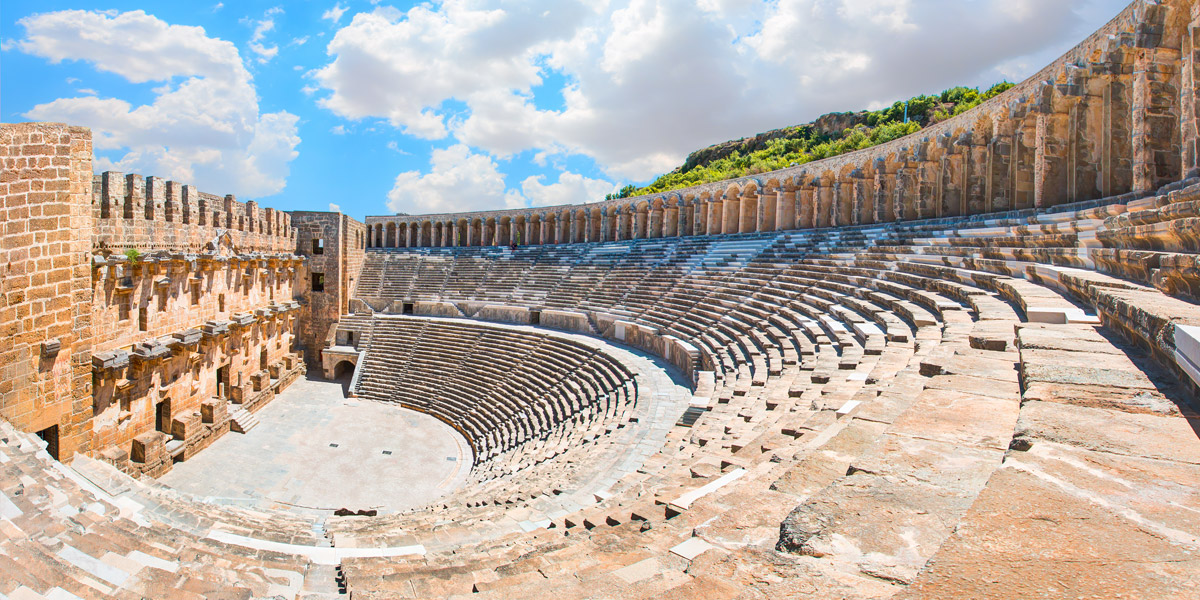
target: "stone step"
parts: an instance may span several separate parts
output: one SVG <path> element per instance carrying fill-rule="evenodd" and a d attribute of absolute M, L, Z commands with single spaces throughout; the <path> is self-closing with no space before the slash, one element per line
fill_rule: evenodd
<path fill-rule="evenodd" d="M 260 422 L 257 416 L 241 407 L 231 404 L 229 412 L 231 421 L 231 428 L 233 431 L 245 434 L 258 426 Z"/>

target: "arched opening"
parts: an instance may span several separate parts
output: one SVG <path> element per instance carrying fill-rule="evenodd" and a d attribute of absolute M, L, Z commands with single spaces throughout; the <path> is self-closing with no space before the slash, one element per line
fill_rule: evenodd
<path fill-rule="evenodd" d="M 341 385 L 343 394 L 344 395 L 349 393 L 356 366 L 351 362 L 347 360 L 342 360 L 335 365 L 333 371 L 333 380 Z"/>

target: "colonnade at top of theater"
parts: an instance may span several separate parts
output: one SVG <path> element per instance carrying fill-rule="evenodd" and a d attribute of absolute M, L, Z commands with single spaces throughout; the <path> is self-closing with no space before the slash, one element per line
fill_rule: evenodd
<path fill-rule="evenodd" d="M 972 110 L 898 140 L 848 154 L 767 173 L 667 192 L 593 204 L 440 215 L 367 217 L 370 247 L 408 247 L 578 243 L 686 236 L 745 233 L 883 223 L 1052 206 L 1133 192 L 1148 193 L 1183 178 L 1200 176 L 1197 87 L 1200 76 L 1200 53 L 1193 44 L 1200 40 L 1200 4 L 1187 0 L 1138 0 L 1102 29 L 1034 77 Z"/>

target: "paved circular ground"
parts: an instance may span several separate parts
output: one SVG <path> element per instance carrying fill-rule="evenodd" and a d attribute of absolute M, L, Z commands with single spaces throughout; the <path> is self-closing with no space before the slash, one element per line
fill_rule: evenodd
<path fill-rule="evenodd" d="M 251 500 L 279 508 L 322 509 L 377 509 L 381 512 L 397 511 L 426 504 L 456 488 L 464 481 L 471 467 L 470 446 L 456 430 L 430 415 L 382 403 L 343 398 L 341 383 L 300 379 L 256 414 L 261 423 L 246 434 L 230 432 L 189 460 L 178 464 L 158 482 L 192 494 L 237 502 Z"/>

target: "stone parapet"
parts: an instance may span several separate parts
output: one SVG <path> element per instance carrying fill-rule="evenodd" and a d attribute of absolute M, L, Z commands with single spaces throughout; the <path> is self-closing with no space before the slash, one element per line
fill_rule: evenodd
<path fill-rule="evenodd" d="M 193 186 L 152 176 L 105 172 L 92 177 L 92 211 L 96 226 L 93 242 L 95 247 L 120 251 L 131 248 L 143 251 L 163 250 L 199 252 L 221 235 L 230 234 L 234 246 L 244 252 L 291 252 L 295 245 L 295 234 L 289 213 L 271 208 L 260 208 L 255 201 L 240 202 L 232 195 L 221 196 L 200 192 Z"/>

